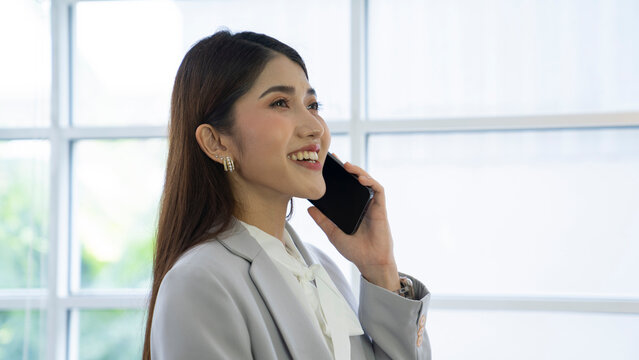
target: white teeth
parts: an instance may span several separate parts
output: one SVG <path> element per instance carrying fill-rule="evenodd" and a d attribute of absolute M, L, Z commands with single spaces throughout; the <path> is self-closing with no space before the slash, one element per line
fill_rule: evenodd
<path fill-rule="evenodd" d="M 319 154 L 313 151 L 307 151 L 301 152 L 301 151 L 287 156 L 288 159 L 291 159 L 296 161 L 299 160 L 304 160 L 308 161 L 315 162 L 320 159 L 319 158 Z"/>

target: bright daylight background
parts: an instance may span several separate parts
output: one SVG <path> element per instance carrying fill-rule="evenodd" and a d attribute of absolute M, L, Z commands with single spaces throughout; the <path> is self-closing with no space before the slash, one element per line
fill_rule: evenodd
<path fill-rule="evenodd" d="M 140 357 L 153 242 L 166 155 L 166 130 L 172 82 L 181 58 L 193 43 L 222 27 L 267 33 L 293 46 L 303 55 L 333 134 L 333 149 L 340 157 L 365 166 L 386 188 L 399 269 L 425 282 L 433 294 L 427 325 L 435 359 L 639 359 L 639 50 L 639 2 L 634 0 L 474 0 L 146 1 L 1 0 L 0 9 L 0 359 L 134 359 Z M 298 200 L 292 222 L 304 238 L 333 254 L 357 291 L 357 273 L 334 251 L 306 213 L 307 201 Z"/>

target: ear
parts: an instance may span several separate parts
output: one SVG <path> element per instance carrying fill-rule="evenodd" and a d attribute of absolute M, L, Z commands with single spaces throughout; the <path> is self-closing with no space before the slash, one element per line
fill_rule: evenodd
<path fill-rule="evenodd" d="M 223 143 L 222 135 L 214 128 L 209 124 L 202 124 L 197 127 L 195 134 L 196 139 L 200 147 L 205 154 L 214 161 L 223 164 L 223 156 L 230 156 L 227 147 Z"/>

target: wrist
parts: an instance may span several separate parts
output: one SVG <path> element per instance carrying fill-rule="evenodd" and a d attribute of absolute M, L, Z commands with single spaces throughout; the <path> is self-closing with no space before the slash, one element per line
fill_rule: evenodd
<path fill-rule="evenodd" d="M 381 266 L 359 267 L 360 272 L 365 279 L 369 282 L 375 285 L 386 289 L 392 292 L 398 291 L 401 287 L 399 274 L 395 265 L 390 265 L 385 267 Z"/>

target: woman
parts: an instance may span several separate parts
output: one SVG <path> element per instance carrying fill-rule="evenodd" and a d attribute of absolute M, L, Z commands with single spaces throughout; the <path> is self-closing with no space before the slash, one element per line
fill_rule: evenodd
<path fill-rule="evenodd" d="M 359 309 L 346 281 L 335 264 L 318 250 L 301 242 L 286 220 L 287 206 L 292 197 L 318 199 L 326 192 L 321 170 L 330 144 L 330 135 L 326 124 L 319 114 L 316 94 L 309 84 L 305 64 L 295 50 L 268 36 L 247 32 L 232 34 L 222 31 L 200 41 L 186 55 L 177 73 L 172 97 L 166 182 L 162 199 L 154 261 L 154 275 L 143 355 L 144 359 L 401 359 L 430 359 L 430 350 L 424 326 L 429 293 L 416 279 L 400 277 L 394 258 L 383 187 L 359 167 L 346 163 L 346 170 L 357 175 L 361 184 L 372 187 L 376 194 L 359 229 L 352 237 L 343 233 L 314 206 L 307 211 L 344 257 L 354 263 L 362 273 Z"/>

